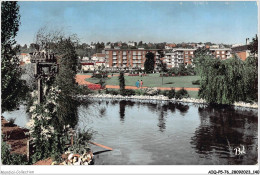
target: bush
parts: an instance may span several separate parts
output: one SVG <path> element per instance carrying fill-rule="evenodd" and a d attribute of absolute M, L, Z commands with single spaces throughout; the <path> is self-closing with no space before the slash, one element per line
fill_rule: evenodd
<path fill-rule="evenodd" d="M 104 78 L 108 77 L 107 73 L 93 73 L 91 78 Z"/>
<path fill-rule="evenodd" d="M 171 99 L 175 97 L 176 93 L 175 94 L 175 89 L 172 88 L 171 91 L 170 89 L 167 95 L 169 99 Z"/>
<path fill-rule="evenodd" d="M 106 89 L 105 92 L 107 94 L 118 95 L 119 93 L 119 91 L 118 90 L 110 89 Z"/>
<path fill-rule="evenodd" d="M 88 87 L 83 85 L 79 85 L 77 91 L 78 94 L 87 95 L 93 92 L 88 88 Z"/>
<path fill-rule="evenodd" d="M 135 95 L 135 91 L 131 89 L 126 89 L 120 93 L 122 94 L 120 95 L 127 96 Z"/>
<path fill-rule="evenodd" d="M 186 90 L 183 88 L 181 89 L 180 90 L 176 92 L 175 98 L 177 99 L 188 98 L 189 96 L 189 95 L 187 91 L 188 90 Z"/>
<path fill-rule="evenodd" d="M 196 80 L 191 82 L 193 83 L 191 84 L 196 85 L 200 85 L 200 80 Z"/>
<path fill-rule="evenodd" d="M 5 142 L 3 141 L 3 137 L 4 137 L 2 134 L 1 145 L 1 163 L 4 165 L 27 165 L 29 164 L 25 155 L 15 154 L 11 154 L 10 151 L 10 145 L 9 145 Z"/>
<path fill-rule="evenodd" d="M 135 95 L 145 95 L 145 91 L 141 89 L 137 89 L 136 91 L 135 89 Z"/>

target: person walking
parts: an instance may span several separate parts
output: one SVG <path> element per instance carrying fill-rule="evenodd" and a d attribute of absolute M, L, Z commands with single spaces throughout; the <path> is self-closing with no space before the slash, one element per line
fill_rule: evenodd
<path fill-rule="evenodd" d="M 141 89 L 143 85 L 143 81 L 141 80 L 140 85 Z"/>
<path fill-rule="evenodd" d="M 139 81 L 140 80 L 136 81 L 136 87 L 139 88 Z"/>

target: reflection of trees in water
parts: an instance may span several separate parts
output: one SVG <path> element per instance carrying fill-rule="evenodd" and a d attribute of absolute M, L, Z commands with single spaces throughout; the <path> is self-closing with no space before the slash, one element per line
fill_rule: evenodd
<path fill-rule="evenodd" d="M 188 105 L 184 105 L 180 103 L 176 103 L 175 105 L 176 109 L 177 109 L 181 112 L 179 113 L 184 116 L 187 112 L 189 108 L 189 106 Z"/>
<path fill-rule="evenodd" d="M 119 107 L 120 121 L 123 122 L 124 122 L 125 114 L 125 108 L 127 104 L 128 103 L 124 100 L 123 100 L 119 102 Z"/>
<path fill-rule="evenodd" d="M 243 159 L 243 156 L 239 157 L 234 155 L 234 151 L 233 149 L 243 144 L 246 148 L 255 147 L 256 140 L 257 136 L 257 116 L 248 116 L 246 112 L 240 113 L 236 112 L 233 108 L 229 107 L 222 108 L 205 107 L 203 108 L 199 107 L 198 110 L 201 122 L 200 126 L 196 130 L 193 137 L 191 139 L 191 143 L 198 154 L 202 154 L 206 156 L 212 157 L 213 152 L 217 153 L 216 155 L 220 157 L 225 157 L 229 164 L 252 164 L 256 163 L 257 158 L 249 158 Z M 251 154 L 255 154 L 258 152 L 252 152 L 251 150 Z M 222 164 L 225 162 L 219 162 Z"/>

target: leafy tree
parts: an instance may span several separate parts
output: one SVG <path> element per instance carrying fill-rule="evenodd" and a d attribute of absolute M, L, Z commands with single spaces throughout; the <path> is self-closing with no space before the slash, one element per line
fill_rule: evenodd
<path fill-rule="evenodd" d="M 124 74 L 121 70 L 118 80 L 119 79 L 120 91 L 122 94 L 125 90 L 125 81 Z"/>
<path fill-rule="evenodd" d="M 189 76 L 190 75 L 194 75 L 195 73 L 194 67 L 190 64 L 188 64 L 186 69 Z"/>
<path fill-rule="evenodd" d="M 2 112 L 12 110 L 16 108 L 24 98 L 26 93 L 26 89 L 25 82 L 21 80 L 21 69 L 19 65 L 20 61 L 16 55 L 17 49 L 13 46 L 16 44 L 15 37 L 19 29 L 20 22 L 19 7 L 17 2 L 11 1 L 3 1 L 1 8 L 1 66 L 1 72 L 2 78 L 1 82 L 2 94 L 1 100 L 2 106 Z"/>
<path fill-rule="evenodd" d="M 232 104 L 237 101 L 244 101 L 247 95 L 245 89 L 246 85 L 244 79 L 245 67 L 245 63 L 237 57 L 226 60 L 215 59 L 211 59 L 211 57 L 206 57 L 202 63 L 199 67 L 201 69 L 200 72 L 201 79 L 200 84 L 199 97 L 203 98 L 210 103 L 223 104 Z"/>
<path fill-rule="evenodd" d="M 246 101 L 258 101 L 258 58 L 254 56 L 251 56 L 247 58 L 245 62 L 244 82 L 246 85 L 246 91 L 247 97 Z"/>
<path fill-rule="evenodd" d="M 145 72 L 149 73 L 153 72 L 155 63 L 154 57 L 155 57 L 153 53 L 151 52 L 149 52 L 145 55 L 146 59 L 144 65 Z"/>
<path fill-rule="evenodd" d="M 204 47 L 202 47 L 198 48 L 198 49 L 194 51 L 194 56 L 195 58 L 201 56 L 209 55 L 210 54 L 210 50 L 208 48 Z"/>
<path fill-rule="evenodd" d="M 258 54 L 258 37 L 256 34 L 255 38 L 252 39 L 252 41 L 249 46 L 250 53 L 254 55 L 257 54 Z"/>

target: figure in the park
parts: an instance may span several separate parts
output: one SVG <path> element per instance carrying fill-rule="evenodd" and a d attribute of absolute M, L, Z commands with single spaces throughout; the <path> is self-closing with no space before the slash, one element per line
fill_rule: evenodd
<path fill-rule="evenodd" d="M 139 88 L 140 82 L 139 84 L 139 79 L 136 83 L 136 87 Z"/>
<path fill-rule="evenodd" d="M 143 81 L 141 80 L 140 85 L 141 89 L 143 86 Z"/>

